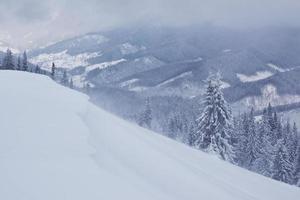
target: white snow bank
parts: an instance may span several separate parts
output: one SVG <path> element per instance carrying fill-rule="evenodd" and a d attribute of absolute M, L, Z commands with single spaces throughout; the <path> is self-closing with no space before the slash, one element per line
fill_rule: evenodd
<path fill-rule="evenodd" d="M 103 199 L 107 200 L 124 199 L 154 200 L 159 199 L 163 200 L 208 199 L 217 200 L 270 199 L 275 200 L 287 199 L 291 200 L 300 198 L 300 189 L 295 187 L 272 180 L 224 162 L 210 155 L 203 153 L 122 120 L 100 109 L 88 102 L 88 98 L 84 95 L 56 84 L 47 77 L 21 72 L 0 71 L 0 78 L 1 109 L 0 122 L 0 199 L 11 200 L 96 200 Z"/>
<path fill-rule="evenodd" d="M 238 74 L 236 74 L 238 78 L 239 78 L 241 82 L 252 82 L 260 80 L 265 79 L 273 75 L 273 73 L 269 71 L 258 71 L 253 75 L 247 76 L 247 75 L 236 73 Z"/>

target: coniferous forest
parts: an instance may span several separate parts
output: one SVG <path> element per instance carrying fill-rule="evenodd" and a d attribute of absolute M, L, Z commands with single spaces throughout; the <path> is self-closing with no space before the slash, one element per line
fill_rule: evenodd
<path fill-rule="evenodd" d="M 207 86 L 204 100 L 195 108 L 197 113 L 193 121 L 189 121 L 185 116 L 179 112 L 175 115 L 171 115 L 167 123 L 166 135 L 172 139 L 176 139 L 200 150 L 217 155 L 222 159 L 249 170 L 285 183 L 299 186 L 300 170 L 300 147 L 298 130 L 295 122 L 286 119 L 282 119 L 275 109 L 270 103 L 261 113 L 255 112 L 253 108 L 248 112 L 243 113 L 233 116 L 230 106 L 224 98 L 221 87 L 221 75 L 217 73 L 209 76 L 206 82 Z M 149 105 L 149 99 L 147 99 L 145 109 L 138 118 L 138 124 L 147 128 L 151 128 L 151 109 Z"/>

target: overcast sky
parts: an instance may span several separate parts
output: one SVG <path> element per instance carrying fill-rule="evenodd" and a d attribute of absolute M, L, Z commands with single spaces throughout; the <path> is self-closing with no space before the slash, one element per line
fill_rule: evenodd
<path fill-rule="evenodd" d="M 88 32 L 107 29 L 115 27 L 122 26 L 139 21 L 146 21 L 150 18 L 152 22 L 174 26 L 193 24 L 209 23 L 236 28 L 249 28 L 276 25 L 287 25 L 300 26 L 300 0 L 0 0 L 0 40 L 8 41 L 21 48 L 39 45 Z"/>

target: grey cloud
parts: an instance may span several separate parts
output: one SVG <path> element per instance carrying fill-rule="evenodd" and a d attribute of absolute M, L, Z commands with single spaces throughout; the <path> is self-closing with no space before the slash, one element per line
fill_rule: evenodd
<path fill-rule="evenodd" d="M 47 5 L 42 2 L 44 1 L 40 1 L 34 0 L 36 1 L 32 1 L 25 3 L 24 3 L 17 7 L 17 8 L 14 13 L 18 18 L 21 22 L 33 22 L 46 20 L 50 17 L 50 13 L 48 9 L 49 9 Z"/>
<path fill-rule="evenodd" d="M 30 23 L 35 22 L 41 20 L 46 20 L 49 15 L 50 9 L 49 5 L 46 1 L 32 0 L 1 0 L 0 3 L 0 10 L 2 14 L 2 21 L 6 21 L 10 20 L 22 23 L 25 22 Z"/>
<path fill-rule="evenodd" d="M 252 28 L 277 25 L 275 26 L 285 25 L 300 26 L 300 0 L 84 0 L 0 0 L 0 25 L 3 31 L 7 32 L 14 38 L 19 38 L 17 43 L 22 46 L 28 46 L 34 43 L 39 44 L 91 31 L 106 29 L 111 27 L 130 24 L 139 21 L 146 21 L 151 18 L 151 22 L 176 26 L 205 23 L 209 22 L 213 24 L 235 28 Z M 29 33 L 30 37 L 22 38 Z M 29 38 L 33 43 L 28 43 Z"/>

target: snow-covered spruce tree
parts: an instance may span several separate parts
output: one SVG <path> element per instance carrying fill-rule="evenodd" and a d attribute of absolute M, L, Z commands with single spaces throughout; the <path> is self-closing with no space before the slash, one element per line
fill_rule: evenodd
<path fill-rule="evenodd" d="M 184 140 L 183 136 L 188 133 L 188 122 L 184 114 L 175 112 L 175 113 L 170 116 L 168 120 L 168 135 L 170 138 Z"/>
<path fill-rule="evenodd" d="M 15 68 L 13 61 L 13 58 L 12 53 L 10 49 L 7 49 L 6 53 L 3 59 L 2 65 L 2 69 L 10 70 L 14 70 Z"/>
<path fill-rule="evenodd" d="M 69 86 L 72 90 L 74 88 L 73 79 L 71 78 L 69 84 Z"/>
<path fill-rule="evenodd" d="M 271 129 L 273 133 L 272 135 L 273 135 L 272 143 L 273 145 L 277 144 L 278 140 L 282 139 L 282 126 L 280 117 L 278 117 L 278 115 L 276 111 L 274 111 L 273 118 L 273 124 L 271 124 Z"/>
<path fill-rule="evenodd" d="M 150 101 L 148 97 L 146 100 L 145 107 L 144 111 L 140 114 L 138 121 L 138 123 L 139 125 L 147 128 L 151 128 L 152 118 L 152 111 L 150 105 Z"/>
<path fill-rule="evenodd" d="M 66 70 L 64 70 L 63 75 L 61 82 L 61 84 L 65 85 L 66 87 L 68 84 L 68 78 Z"/>
<path fill-rule="evenodd" d="M 267 118 L 271 128 L 271 132 L 272 131 L 276 129 L 276 125 L 273 114 L 274 112 L 274 110 L 271 104 L 272 103 L 269 103 L 267 109 Z"/>
<path fill-rule="evenodd" d="M 168 137 L 173 138 L 173 139 L 177 137 L 177 123 L 176 125 L 177 121 L 176 116 L 171 116 L 168 120 Z"/>
<path fill-rule="evenodd" d="M 247 119 L 246 113 L 242 114 L 244 115 L 239 114 L 238 116 L 233 118 L 233 126 L 234 128 L 232 137 L 233 141 L 233 145 L 235 154 L 235 163 L 240 166 L 243 167 L 245 167 L 245 149 L 246 149 L 244 144 L 248 143 L 247 142 L 247 140 L 244 129 L 244 120 Z"/>
<path fill-rule="evenodd" d="M 275 131 L 276 140 L 276 144 L 279 140 L 283 139 L 283 127 L 281 119 L 278 118 L 277 125 L 277 127 Z"/>
<path fill-rule="evenodd" d="M 189 124 L 187 136 L 186 143 L 190 146 L 195 146 L 195 142 L 199 136 L 196 130 L 196 126 L 195 121 L 191 121 Z"/>
<path fill-rule="evenodd" d="M 267 176 L 271 176 L 271 169 L 274 158 L 274 148 L 271 144 L 270 140 L 271 130 L 271 125 L 270 127 L 267 111 L 268 110 L 264 109 L 262 118 L 258 125 L 258 127 L 256 139 L 254 144 L 256 147 L 255 146 L 256 152 L 256 159 L 253 163 L 251 169 L 252 170 L 263 175 Z"/>
<path fill-rule="evenodd" d="M 84 85 L 84 89 L 85 93 L 89 94 L 91 89 L 91 87 L 89 83 L 87 83 Z"/>
<path fill-rule="evenodd" d="M 275 146 L 280 138 L 280 133 L 278 131 L 279 126 L 279 122 L 278 118 L 277 113 L 272 106 L 271 103 L 269 103 L 265 113 L 267 120 L 269 124 L 270 130 L 268 133 L 268 136 L 272 146 Z"/>
<path fill-rule="evenodd" d="M 292 164 L 289 162 L 288 153 L 284 145 L 284 141 L 279 141 L 277 145 L 277 150 L 272 168 L 272 177 L 273 179 L 287 183 L 292 183 L 292 175 L 293 171 Z"/>
<path fill-rule="evenodd" d="M 288 120 L 285 130 L 287 131 L 283 134 L 285 134 L 285 143 L 288 153 L 289 157 L 289 161 L 294 164 L 296 157 L 298 142 L 298 133 L 296 123 L 293 124 L 293 128 L 291 130 L 290 126 L 290 122 Z"/>
<path fill-rule="evenodd" d="M 56 68 L 54 62 L 52 63 L 51 72 L 51 77 L 54 81 L 55 80 Z"/>
<path fill-rule="evenodd" d="M 255 169 L 254 162 L 255 162 L 257 158 L 261 156 L 261 146 L 260 142 L 261 139 L 257 133 L 255 120 L 254 117 L 254 109 L 252 108 L 250 113 L 249 114 L 247 122 L 248 124 L 248 134 L 244 137 L 246 137 L 246 141 L 244 144 L 244 150 L 245 152 L 244 157 L 245 161 L 244 163 L 246 168 L 249 169 Z"/>
<path fill-rule="evenodd" d="M 39 73 L 37 74 L 41 73 L 41 70 L 39 66 L 37 64 L 35 68 L 35 73 Z"/>
<path fill-rule="evenodd" d="M 200 137 L 199 137 L 195 143 L 197 147 L 205 151 L 214 153 L 218 155 L 223 159 L 228 161 L 233 162 L 233 149 L 230 143 L 232 131 L 233 132 L 231 111 L 224 98 L 221 89 L 221 77 L 219 73 L 214 75 L 210 75 L 207 81 L 207 88 L 205 96 L 204 109 L 201 116 L 195 120 L 197 124 L 196 130 Z"/>
<path fill-rule="evenodd" d="M 22 70 L 24 71 L 28 71 L 28 64 L 26 51 L 24 51 L 23 55 L 23 59 Z"/>
<path fill-rule="evenodd" d="M 300 145 L 298 145 L 297 152 L 294 164 L 293 165 L 293 177 L 294 175 L 293 183 L 299 187 L 300 187 Z"/>
<path fill-rule="evenodd" d="M 21 62 L 21 58 L 22 57 L 18 56 L 17 63 L 16 70 L 19 70 L 19 72 L 22 68 Z"/>

